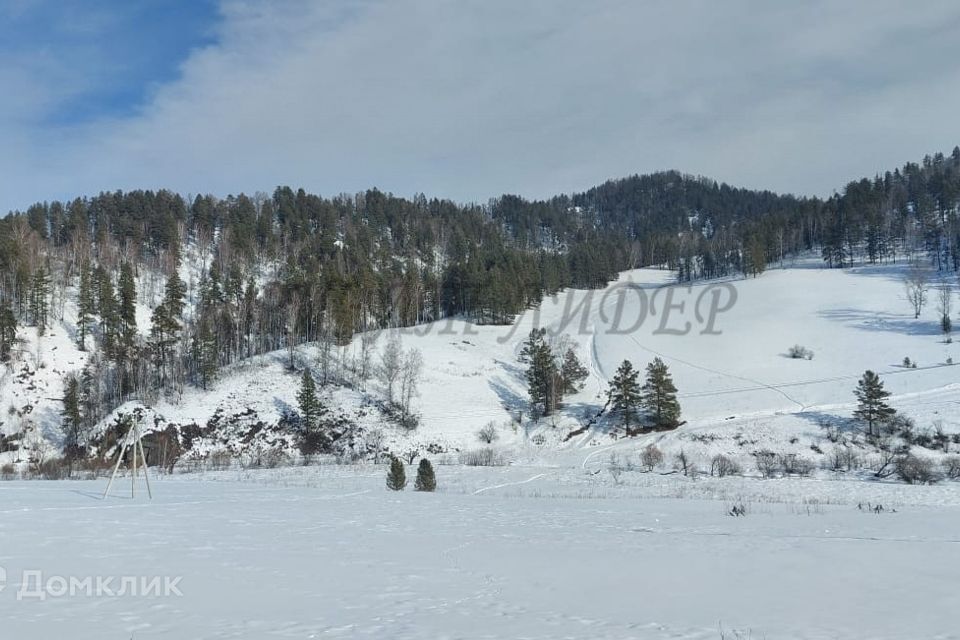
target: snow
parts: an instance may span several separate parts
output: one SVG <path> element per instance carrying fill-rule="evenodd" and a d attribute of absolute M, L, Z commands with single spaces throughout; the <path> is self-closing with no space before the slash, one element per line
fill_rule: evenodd
<path fill-rule="evenodd" d="M 821 423 L 836 425 L 848 447 L 866 459 L 877 454 L 849 423 L 856 381 L 867 367 L 881 373 L 895 408 L 916 420 L 919 431 L 939 422 L 947 433 L 960 433 L 960 369 L 946 363 L 960 354 L 943 340 L 932 305 L 916 320 L 903 296 L 900 266 L 828 270 L 803 262 L 753 278 L 669 288 L 671 272 L 648 269 L 627 272 L 603 291 L 565 290 L 517 318 L 512 326 L 479 326 L 457 318 L 400 331 L 403 349 L 419 348 L 426 364 L 414 408 L 422 415 L 419 428 L 409 433 L 387 423 L 375 406 L 382 393 L 377 382 L 321 389 L 324 402 L 368 431 L 383 430 L 385 447 L 400 454 L 417 448 L 437 464 L 438 493 L 388 492 L 384 486 L 385 467 L 368 463 L 198 472 L 153 477 L 154 501 L 124 497 L 130 480 L 120 479 L 111 498 L 99 500 L 107 480 L 0 482 L 0 577 L 7 576 L 0 598 L 0 637 L 263 639 L 268 638 L 432 638 L 711 639 L 724 638 L 847 639 L 956 638 L 956 567 L 960 566 L 960 481 L 922 487 L 873 478 L 873 473 L 816 471 L 810 478 L 759 479 L 753 454 L 765 450 L 797 454 L 821 467 L 834 447 Z M 35 448 L 57 443 L 63 374 L 81 369 L 87 356 L 73 345 L 73 303 L 65 304 L 65 317 L 40 338 L 32 328 L 21 329 L 25 358 L 0 374 L 3 434 L 35 425 Z M 295 406 L 300 374 L 288 371 L 285 351 L 231 365 L 206 391 L 188 387 L 182 397 L 163 399 L 149 410 L 166 421 L 203 424 L 217 415 L 272 421 Z M 679 389 L 685 425 L 671 432 L 620 438 L 609 419 L 568 440 L 602 406 L 608 378 L 625 357 L 641 369 L 656 355 L 665 359 Z M 530 329 L 539 325 L 571 338 L 591 375 L 557 416 L 531 424 L 519 351 Z M 181 597 L 88 595 L 16 599 L 24 574 L 41 570 L 45 578 L 180 578 Z M 497 452 L 510 464 L 491 468 L 459 466 L 457 452 L 481 447 L 475 432 L 492 420 L 498 428 Z M 704 471 L 719 452 L 742 464 L 742 476 L 688 478 L 672 471 L 672 457 L 682 450 Z M 705 332 L 712 293 L 733 287 L 737 302 L 715 317 L 714 333 Z M 651 443 L 663 450 L 667 460 L 653 472 L 640 472 L 639 453 Z M 296 353 L 298 367 L 317 367 L 317 346 L 304 344 Z M 790 360 L 784 353 L 796 343 L 815 351 L 813 360 Z M 358 338 L 339 354 L 347 362 L 359 354 Z M 733 505 L 746 506 L 746 517 L 728 516 Z M 628 333 L 614 330 L 641 319 L 641 325 Z M 935 458 L 944 454 L 914 447 L 915 453 Z M 904 356 L 920 363 L 916 369 L 901 367 Z"/>
<path fill-rule="evenodd" d="M 0 482 L 0 562 L 8 579 L 0 597 L 4 637 L 244 639 L 347 637 L 351 638 L 716 639 L 722 637 L 802 639 L 956 638 L 956 567 L 960 565 L 958 484 L 926 487 L 873 483 L 868 489 L 886 508 L 880 515 L 831 499 L 834 484 L 852 499 L 869 486 L 861 482 L 715 480 L 710 483 L 641 473 L 623 486 L 580 469 L 438 467 L 439 493 L 389 492 L 384 487 L 385 467 L 362 464 L 153 478 L 155 501 L 117 497 L 99 501 L 104 482 Z M 123 576 L 176 578 L 181 596 L 78 595 L 16 600 L 24 571 L 41 571 L 44 585 L 51 578 L 113 577 L 116 591 Z M 739 492 L 745 482 L 763 488 L 764 501 L 745 500 L 746 517 L 727 516 L 732 503 L 713 492 Z M 683 500 L 651 496 L 660 483 L 701 491 Z"/>

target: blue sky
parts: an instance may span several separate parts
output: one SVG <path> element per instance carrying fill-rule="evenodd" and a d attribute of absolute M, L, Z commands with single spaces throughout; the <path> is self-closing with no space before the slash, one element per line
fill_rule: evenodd
<path fill-rule="evenodd" d="M 756 1 L 515 0 L 5 0 L 0 8 L 0 211 L 25 208 L 29 203 L 118 189 L 169 188 L 184 194 L 270 191 L 280 183 L 330 195 L 377 186 L 402 195 L 425 194 L 481 203 L 504 192 L 538 197 L 584 189 L 613 177 L 671 168 L 744 186 L 826 196 L 847 182 L 940 151 L 949 152 L 960 140 L 960 5 L 953 0 L 928 0 L 919 12 L 913 2 L 897 0 L 810 0 L 801 4 Z"/>
<path fill-rule="evenodd" d="M 52 96 L 30 109 L 29 116 L 32 125 L 69 127 L 105 117 L 132 116 L 149 98 L 154 88 L 177 79 L 182 64 L 194 50 L 215 43 L 215 26 L 219 19 L 217 2 L 210 0 L 11 0 L 0 11 L 0 58 L 16 62 L 22 73 L 33 74 L 38 85 L 49 83 Z"/>

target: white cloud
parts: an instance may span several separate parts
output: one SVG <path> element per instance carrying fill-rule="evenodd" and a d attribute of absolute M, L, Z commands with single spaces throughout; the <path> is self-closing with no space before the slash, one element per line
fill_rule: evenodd
<path fill-rule="evenodd" d="M 825 195 L 851 179 L 893 167 L 960 142 L 960 69 L 955 50 L 960 38 L 960 8 L 953 2 L 929 3 L 921 13 L 910 3 L 883 2 L 787 4 L 751 2 L 446 2 L 403 0 L 338 7 L 316 2 L 247 2 L 227 2 L 217 44 L 189 57 L 177 82 L 159 88 L 137 116 L 53 132 L 26 125 L 0 112 L 8 153 L 0 162 L 0 204 L 21 207 L 34 200 L 119 188 L 172 188 L 182 192 L 236 193 L 288 184 L 327 194 L 376 186 L 406 195 L 416 192 L 480 201 L 507 191 L 539 196 L 585 188 L 611 177 L 670 168 L 709 175 L 739 185 Z M 28 90 L 23 77 L 11 81 Z"/>

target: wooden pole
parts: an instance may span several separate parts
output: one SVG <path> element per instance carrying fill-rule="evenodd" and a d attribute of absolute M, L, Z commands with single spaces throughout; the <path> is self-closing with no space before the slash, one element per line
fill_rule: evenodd
<path fill-rule="evenodd" d="M 143 463 L 143 471 L 149 498 L 152 500 L 152 493 L 149 481 L 148 472 L 148 468 L 147 463 L 142 445 L 142 439 L 138 438 L 137 443 L 140 449 L 141 459 Z"/>
<path fill-rule="evenodd" d="M 113 483 L 122 461 L 124 453 L 127 447 L 127 438 L 125 437 L 123 442 L 121 445 L 116 464 L 107 487 L 103 495 L 102 499 L 105 499 L 109 493 L 111 487 Z"/>
<path fill-rule="evenodd" d="M 131 495 L 132 499 L 136 497 L 137 467 L 137 458 L 138 454 L 137 449 L 137 424 L 135 423 L 131 430 L 134 440 L 132 450 L 132 474 Z"/>

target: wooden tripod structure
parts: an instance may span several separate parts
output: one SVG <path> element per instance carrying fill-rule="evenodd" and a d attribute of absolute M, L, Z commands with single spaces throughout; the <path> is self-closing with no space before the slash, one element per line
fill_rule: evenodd
<path fill-rule="evenodd" d="M 115 467 L 102 498 L 103 500 L 107 497 L 127 450 L 131 448 L 131 497 L 135 499 L 138 474 L 138 456 L 143 468 L 143 474 L 149 499 L 152 499 L 152 492 L 150 486 L 145 455 L 143 449 L 139 421 L 134 418 L 132 426 L 128 431 L 119 450 Z"/>

